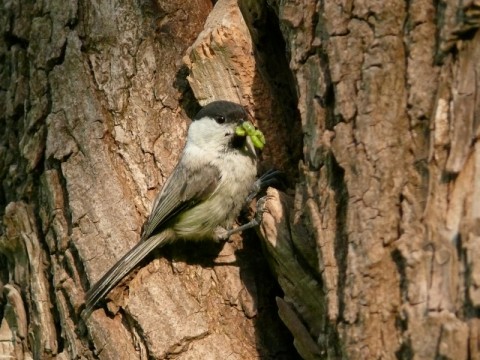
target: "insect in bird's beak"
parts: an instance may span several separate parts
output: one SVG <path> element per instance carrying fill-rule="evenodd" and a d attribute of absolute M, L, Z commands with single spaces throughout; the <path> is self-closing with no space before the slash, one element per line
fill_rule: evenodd
<path fill-rule="evenodd" d="M 242 124 L 236 127 L 235 132 L 237 136 L 246 136 L 246 144 L 247 150 L 256 156 L 255 148 L 262 150 L 265 144 L 265 139 L 264 135 L 260 130 L 256 129 L 250 121 L 244 121 Z"/>
<path fill-rule="evenodd" d="M 256 157 L 257 157 L 256 149 L 255 148 L 254 144 L 252 140 L 248 135 L 246 138 L 246 147 L 248 152 L 249 152 Z"/>

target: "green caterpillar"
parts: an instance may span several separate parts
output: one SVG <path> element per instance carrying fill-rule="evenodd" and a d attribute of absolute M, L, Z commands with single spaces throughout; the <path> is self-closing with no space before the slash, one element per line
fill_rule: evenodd
<path fill-rule="evenodd" d="M 254 146 L 259 149 L 263 149 L 263 148 L 265 144 L 265 139 L 264 135 L 260 130 L 256 129 L 250 121 L 245 121 L 240 125 L 236 127 L 235 131 L 238 136 L 247 136 L 251 139 Z"/>

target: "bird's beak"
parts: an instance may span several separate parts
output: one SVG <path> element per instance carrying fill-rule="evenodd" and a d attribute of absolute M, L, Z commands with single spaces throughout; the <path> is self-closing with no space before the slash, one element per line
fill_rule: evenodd
<path fill-rule="evenodd" d="M 257 158 L 257 153 L 254 145 L 250 137 L 248 136 L 246 136 L 246 147 L 248 152 L 251 153 L 254 158 Z"/>

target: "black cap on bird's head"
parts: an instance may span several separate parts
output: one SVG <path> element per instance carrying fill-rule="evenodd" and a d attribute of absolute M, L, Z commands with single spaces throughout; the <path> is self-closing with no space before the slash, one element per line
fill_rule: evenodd
<path fill-rule="evenodd" d="M 239 124 L 248 119 L 248 115 L 244 108 L 239 104 L 228 101 L 214 101 L 204 106 L 196 115 L 193 120 L 197 120 L 205 117 L 209 117 L 215 119 L 217 123 L 232 123 Z"/>
<path fill-rule="evenodd" d="M 236 129 L 241 126 L 248 120 L 249 116 L 244 107 L 236 103 L 228 101 L 214 101 L 204 106 L 197 114 L 194 118 L 191 127 L 195 127 L 196 132 L 191 132 L 190 139 L 195 142 L 204 146 L 212 146 L 214 143 L 222 145 L 226 151 L 231 150 L 237 150 L 248 153 L 252 157 L 257 157 L 257 153 L 250 137 L 245 135 L 238 135 Z M 218 126 L 213 126 L 207 122 L 212 118 Z M 220 134 L 219 138 L 214 136 Z M 205 123 L 203 120 L 207 120 Z"/>

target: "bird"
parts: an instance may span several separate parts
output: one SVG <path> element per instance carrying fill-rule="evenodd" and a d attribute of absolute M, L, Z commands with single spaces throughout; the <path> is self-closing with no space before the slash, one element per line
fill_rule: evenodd
<path fill-rule="evenodd" d="M 153 202 L 152 209 L 143 227 L 140 241 L 130 250 L 93 285 L 86 294 L 84 307 L 81 316 L 86 321 L 98 303 L 128 274 L 148 255 L 155 249 L 178 240 L 194 241 L 200 244 L 202 240 L 208 239 L 216 241 L 227 240 L 231 234 L 256 226 L 260 223 L 262 210 L 258 212 L 252 221 L 236 228 L 232 227 L 242 208 L 249 201 L 267 184 L 275 177 L 276 172 L 271 170 L 257 180 L 257 169 L 258 155 L 250 136 L 241 135 L 236 130 L 249 120 L 249 115 L 241 105 L 230 101 L 218 100 L 205 105 L 192 120 L 188 130 L 186 142 L 179 161 Z"/>

